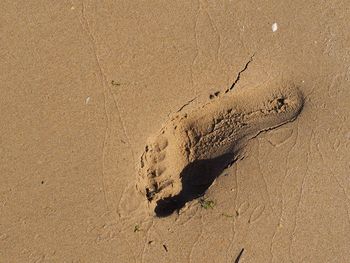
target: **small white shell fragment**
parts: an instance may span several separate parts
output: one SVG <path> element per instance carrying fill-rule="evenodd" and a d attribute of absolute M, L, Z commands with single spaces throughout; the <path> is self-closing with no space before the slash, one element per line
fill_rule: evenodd
<path fill-rule="evenodd" d="M 85 104 L 88 104 L 91 98 L 89 97 L 87 97 L 85 101 Z"/>
<path fill-rule="evenodd" d="M 275 32 L 277 31 L 278 27 L 277 23 L 273 23 L 272 26 L 272 31 Z"/>

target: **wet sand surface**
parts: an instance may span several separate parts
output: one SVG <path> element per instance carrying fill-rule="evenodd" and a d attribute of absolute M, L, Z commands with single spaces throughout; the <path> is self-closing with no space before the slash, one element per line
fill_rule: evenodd
<path fill-rule="evenodd" d="M 350 58 L 349 43 L 350 10 L 348 1 L 269 1 L 265 4 L 254 1 L 108 1 L 68 1 L 53 3 L 43 2 L 1 1 L 0 8 L 4 12 L 0 19 L 0 66 L 1 99 L 0 158 L 0 262 L 7 262 L 234 262 L 242 250 L 239 262 L 350 262 L 350 182 L 349 178 L 350 110 Z M 224 169 L 208 186 L 203 197 L 190 199 L 181 209 L 163 217 L 151 215 L 147 198 L 136 189 L 141 157 L 150 135 L 156 134 L 179 109 L 186 105 L 181 112 L 200 107 L 209 101 L 217 100 L 233 85 L 232 93 L 263 86 L 269 83 L 292 83 L 303 93 L 303 109 L 295 120 L 250 139 L 230 166 Z"/>

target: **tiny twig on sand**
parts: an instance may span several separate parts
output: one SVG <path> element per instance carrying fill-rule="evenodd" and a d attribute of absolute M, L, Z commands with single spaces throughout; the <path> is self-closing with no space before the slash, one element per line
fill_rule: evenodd
<path fill-rule="evenodd" d="M 239 261 L 243 253 L 244 249 L 243 247 L 242 249 L 238 255 L 235 261 L 233 262 L 235 263 L 239 263 Z"/>

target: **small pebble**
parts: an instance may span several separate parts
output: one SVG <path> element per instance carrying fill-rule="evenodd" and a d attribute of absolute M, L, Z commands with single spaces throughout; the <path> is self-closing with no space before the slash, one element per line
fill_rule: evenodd
<path fill-rule="evenodd" d="M 273 23 L 272 26 L 272 31 L 275 32 L 276 32 L 278 28 L 277 23 Z"/>

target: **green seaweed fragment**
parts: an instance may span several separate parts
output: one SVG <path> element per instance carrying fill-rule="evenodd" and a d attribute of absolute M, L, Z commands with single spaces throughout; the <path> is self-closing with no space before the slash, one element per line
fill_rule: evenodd
<path fill-rule="evenodd" d="M 205 209 L 213 209 L 215 205 L 215 202 L 212 200 L 203 198 L 199 200 L 201 207 Z"/>

